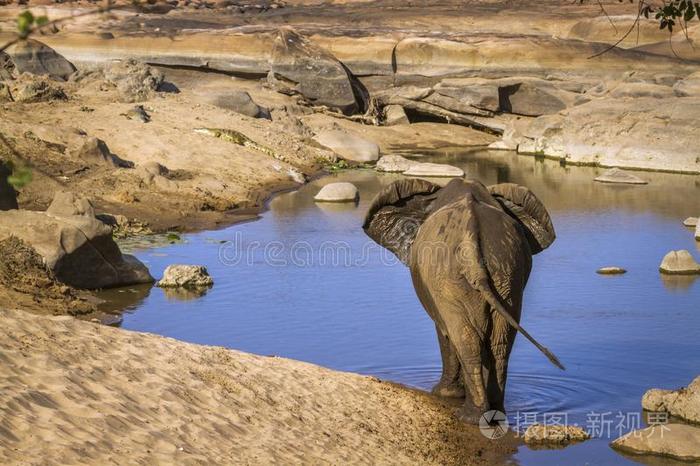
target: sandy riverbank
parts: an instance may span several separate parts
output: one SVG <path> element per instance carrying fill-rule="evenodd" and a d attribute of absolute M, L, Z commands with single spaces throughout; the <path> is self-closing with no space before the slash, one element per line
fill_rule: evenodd
<path fill-rule="evenodd" d="M 22 311 L 2 310 L 0 316 L 4 328 L 0 340 L 0 463 L 5 464 L 186 464 L 354 463 L 375 464 L 498 464 L 514 450 L 515 442 L 510 436 L 496 442 L 485 439 L 475 427 L 460 424 L 451 415 L 452 408 L 423 393 L 360 375 L 337 372 L 302 362 L 273 357 L 257 356 L 221 348 L 193 345 L 153 335 L 130 332 L 64 317 L 38 317 Z"/>

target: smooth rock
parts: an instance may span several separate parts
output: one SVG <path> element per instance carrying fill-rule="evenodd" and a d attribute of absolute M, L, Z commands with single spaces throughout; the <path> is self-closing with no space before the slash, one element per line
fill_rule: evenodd
<path fill-rule="evenodd" d="M 524 82 L 505 86 L 499 88 L 499 92 L 500 110 L 504 112 L 528 116 L 538 116 L 556 113 L 566 108 L 566 103 L 549 90 L 541 88 L 532 82 Z"/>
<path fill-rule="evenodd" d="M 111 153 L 105 142 L 95 137 L 89 137 L 85 139 L 74 148 L 70 150 L 71 156 L 92 164 L 103 165 L 111 167 L 122 167 L 127 168 L 133 166 L 133 164 L 122 159 Z"/>
<path fill-rule="evenodd" d="M 464 177 L 464 171 L 460 168 L 445 164 L 431 163 L 414 163 L 403 174 L 408 176 L 423 177 Z"/>
<path fill-rule="evenodd" d="M 416 163 L 399 155 L 385 155 L 380 158 L 377 162 L 376 166 L 376 170 L 381 172 L 400 173 L 407 171 L 410 167 Z"/>
<path fill-rule="evenodd" d="M 660 412 L 668 412 L 670 415 L 689 422 L 696 423 L 700 423 L 700 376 L 697 376 L 687 387 L 676 390 L 649 389 L 642 397 L 642 407 L 646 410 Z"/>
<path fill-rule="evenodd" d="M 358 200 L 359 196 L 359 192 L 356 186 L 351 183 L 345 182 L 340 182 L 336 183 L 333 183 L 323 186 L 316 196 L 314 198 L 315 201 L 320 202 L 354 202 Z"/>
<path fill-rule="evenodd" d="M 213 285 L 213 280 L 204 266 L 198 265 L 173 264 L 168 266 L 165 270 L 161 279 L 157 282 L 156 286 L 163 288 L 181 287 L 190 288 L 194 288 L 209 287 Z"/>
<path fill-rule="evenodd" d="M 392 126 L 402 124 L 411 124 L 402 106 L 392 104 L 384 107 L 384 124 L 387 126 Z"/>
<path fill-rule="evenodd" d="M 684 424 L 664 424 L 662 425 L 653 425 L 643 429 L 633 431 L 613 441 L 610 446 L 621 451 L 636 454 L 650 454 L 664 456 L 685 461 L 700 461 L 700 428 Z"/>
<path fill-rule="evenodd" d="M 47 213 L 56 216 L 63 217 L 67 217 L 76 215 L 80 216 L 95 217 L 95 212 L 94 207 L 91 202 L 87 199 L 70 192 L 56 192 L 52 201 L 46 212 Z"/>
<path fill-rule="evenodd" d="M 280 29 L 274 39 L 271 58 L 271 70 L 267 80 L 272 86 L 285 93 L 299 93 L 312 103 L 316 105 L 324 105 L 347 114 L 356 113 L 363 105 L 356 100 L 354 89 L 359 84 L 342 63 L 329 52 L 314 44 L 308 39 L 300 35 L 290 28 L 286 27 Z"/>
<path fill-rule="evenodd" d="M 601 175 L 595 178 L 594 181 L 605 183 L 637 184 L 646 184 L 649 182 L 635 175 L 634 175 L 618 168 L 613 168 L 608 170 Z"/>
<path fill-rule="evenodd" d="M 18 209 L 17 198 L 17 194 L 13 186 L 8 183 L 8 178 L 11 174 L 10 168 L 0 159 L 0 211 L 15 209 Z"/>
<path fill-rule="evenodd" d="M 435 87 L 435 91 L 442 95 L 447 96 L 474 107 L 494 112 L 498 111 L 500 103 L 499 98 L 499 87 L 494 83 L 489 83 L 484 80 L 482 84 L 475 82 L 470 82 L 462 83 L 463 80 L 458 79 L 447 79 L 443 80 Z"/>
<path fill-rule="evenodd" d="M 686 250 L 670 251 L 663 259 L 659 269 L 660 272 L 666 274 L 690 275 L 695 274 L 700 274 L 700 264 L 697 263 L 689 251 Z"/>
<path fill-rule="evenodd" d="M 116 87 L 121 101 L 131 103 L 144 101 L 152 97 L 164 81 L 164 76 L 160 71 L 146 64 L 133 59 L 129 59 L 111 63 L 103 68 L 104 80 Z"/>
<path fill-rule="evenodd" d="M 684 226 L 689 227 L 696 227 L 698 224 L 698 217 L 687 217 L 683 222 Z"/>
<path fill-rule="evenodd" d="M 213 97 L 213 104 L 219 107 L 253 118 L 262 118 L 271 119 L 269 110 L 260 106 L 254 102 L 248 92 L 240 90 L 232 90 L 226 94 L 218 95 Z"/>
<path fill-rule="evenodd" d="M 153 279 L 144 265 L 133 256 L 122 254 L 112 237 L 112 228 L 93 217 L 86 215 L 59 216 L 44 212 L 18 210 L 0 211 L 0 239 L 14 235 L 35 249 L 43 258 L 45 263 L 59 281 L 78 288 L 95 289 L 142 283 L 151 283 Z"/>
<path fill-rule="evenodd" d="M 361 163 L 375 162 L 379 157 L 379 146 L 373 142 L 355 135 L 338 130 L 327 130 L 318 134 L 314 139 L 320 144 L 330 149 L 343 159 Z"/>
<path fill-rule="evenodd" d="M 700 96 L 700 72 L 696 72 L 689 75 L 683 79 L 675 83 L 673 87 L 673 90 L 676 95 L 680 97 L 696 96 Z"/>
<path fill-rule="evenodd" d="M 589 433 L 577 426 L 559 425 L 553 425 L 533 424 L 528 427 L 524 435 L 524 441 L 528 444 L 548 444 L 560 446 L 575 442 L 580 442 L 590 438 Z"/>
<path fill-rule="evenodd" d="M 626 269 L 619 267 L 614 266 L 611 266 L 607 267 L 603 267 L 597 270 L 597 274 L 608 275 L 624 274 L 627 272 Z"/>
<path fill-rule="evenodd" d="M 47 75 L 51 78 L 61 80 L 67 80 L 69 76 L 76 71 L 75 66 L 65 58 L 50 47 L 34 39 L 27 39 L 18 43 L 9 49 L 9 53 L 18 73 L 22 73 L 26 72 L 35 75 Z"/>

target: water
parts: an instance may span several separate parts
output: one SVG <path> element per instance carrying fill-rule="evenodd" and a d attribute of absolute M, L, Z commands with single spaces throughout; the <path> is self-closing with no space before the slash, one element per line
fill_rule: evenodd
<path fill-rule="evenodd" d="M 664 174 L 639 173 L 652 182 L 645 186 L 613 186 L 591 182 L 600 169 L 570 167 L 513 154 L 477 151 L 470 153 L 442 153 L 429 159 L 462 166 L 469 175 L 489 184 L 508 181 L 528 186 L 542 199 L 552 215 L 558 238 L 549 249 L 535 257 L 523 307 L 522 325 L 560 357 L 568 371 L 558 371 L 529 343 L 518 336 L 511 358 L 506 404 L 512 424 L 565 412 L 568 421 L 593 430 L 596 439 L 561 450 L 532 450 L 523 446 L 514 459 L 521 464 L 633 464 L 640 459 L 622 457 L 607 446 L 610 441 L 635 426 L 642 394 L 650 387 L 675 388 L 686 384 L 700 373 L 700 279 L 661 277 L 657 267 L 668 250 L 687 249 L 700 258 L 700 246 L 681 222 L 686 217 L 700 214 L 700 177 Z M 135 252 L 157 276 L 170 263 L 206 264 L 216 283 L 204 296 L 172 295 L 158 288 L 113 291 L 107 294 L 114 306 L 128 306 L 122 326 L 128 329 L 151 332 L 201 344 L 219 345 L 260 354 L 273 354 L 306 361 L 341 370 L 357 372 L 428 389 L 440 378 L 440 359 L 433 326 L 415 296 L 407 269 L 369 240 L 361 230 L 364 213 L 376 191 L 400 176 L 354 170 L 318 180 L 297 191 L 277 196 L 260 220 L 214 231 L 185 236 L 186 243 Z M 339 180 L 355 182 L 361 193 L 359 205 L 321 205 L 312 201 L 321 185 Z M 594 271 L 608 265 L 626 267 L 627 275 L 602 277 Z M 660 464 L 653 457 L 647 464 Z"/>

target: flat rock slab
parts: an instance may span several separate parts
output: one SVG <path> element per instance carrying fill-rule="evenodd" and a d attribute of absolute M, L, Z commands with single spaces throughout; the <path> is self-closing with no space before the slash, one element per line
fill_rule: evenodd
<path fill-rule="evenodd" d="M 168 266 L 163 273 L 163 278 L 155 285 L 162 288 L 198 288 L 209 287 L 213 285 L 213 280 L 204 266 L 198 265 L 173 264 Z"/>
<path fill-rule="evenodd" d="M 361 163 L 377 162 L 379 155 L 379 146 L 373 142 L 355 135 L 338 130 L 327 130 L 319 133 L 314 139 L 322 145 L 330 149 L 343 159 Z"/>
<path fill-rule="evenodd" d="M 696 227 L 698 224 L 698 218 L 696 217 L 687 217 L 683 222 L 684 226 L 689 227 Z"/>
<path fill-rule="evenodd" d="M 530 445 L 544 445 L 561 446 L 571 443 L 584 441 L 590 438 L 590 434 L 578 426 L 558 425 L 552 425 L 534 424 L 528 427 L 524 435 L 524 442 Z"/>
<path fill-rule="evenodd" d="M 666 412 L 675 417 L 690 422 L 700 424 L 700 376 L 697 376 L 687 387 L 676 390 L 672 390 L 652 389 L 647 391 L 642 398 L 642 408 L 648 411 Z"/>
<path fill-rule="evenodd" d="M 410 168 L 417 163 L 403 157 L 399 155 L 387 155 L 380 158 L 376 165 L 376 171 L 395 173 L 402 173 L 406 171 Z"/>
<path fill-rule="evenodd" d="M 345 182 L 340 182 L 338 183 L 332 183 L 324 186 L 314 198 L 315 201 L 320 202 L 354 202 L 358 200 L 359 196 L 359 192 L 357 187 L 351 183 Z"/>
<path fill-rule="evenodd" d="M 429 163 L 414 163 L 410 168 L 403 173 L 404 175 L 418 177 L 464 177 L 464 172 L 461 168 L 445 164 Z"/>
<path fill-rule="evenodd" d="M 597 273 L 603 275 L 615 275 L 624 274 L 628 271 L 626 269 L 619 267 L 611 266 L 607 266 L 609 267 L 603 267 L 597 270 Z"/>
<path fill-rule="evenodd" d="M 65 58 L 50 47 L 37 40 L 28 39 L 18 43 L 12 47 L 9 52 L 17 72 L 21 74 L 25 72 L 36 75 L 47 75 L 54 79 L 67 80 L 69 76 L 76 71 L 75 66 Z"/>
<path fill-rule="evenodd" d="M 686 461 L 700 461 L 700 428 L 684 424 L 665 424 L 650 426 L 644 429 L 633 431 L 611 443 L 611 447 L 625 452 L 637 454 L 650 454 L 664 456 Z"/>
<path fill-rule="evenodd" d="M 605 183 L 635 184 L 641 185 L 642 184 L 648 184 L 648 181 L 645 180 L 623 170 L 617 168 L 613 168 L 603 173 L 602 175 L 595 178 L 594 181 Z"/>
<path fill-rule="evenodd" d="M 661 273 L 668 274 L 687 275 L 700 274 L 700 264 L 697 263 L 689 251 L 686 250 L 670 251 L 663 259 L 659 269 Z"/>

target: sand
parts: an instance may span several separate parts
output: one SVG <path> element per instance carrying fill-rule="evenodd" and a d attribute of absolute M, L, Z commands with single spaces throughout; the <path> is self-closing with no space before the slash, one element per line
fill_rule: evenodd
<path fill-rule="evenodd" d="M 495 442 L 482 437 L 477 428 L 459 423 L 452 417 L 452 407 L 421 392 L 408 389 L 370 377 L 334 371 L 306 363 L 275 357 L 258 356 L 221 348 L 195 345 L 153 335 L 131 332 L 66 317 L 43 317 L 17 310 L 0 310 L 3 331 L 0 335 L 0 464 L 302 464 L 499 464 L 514 450 L 515 442 L 511 436 Z"/>

